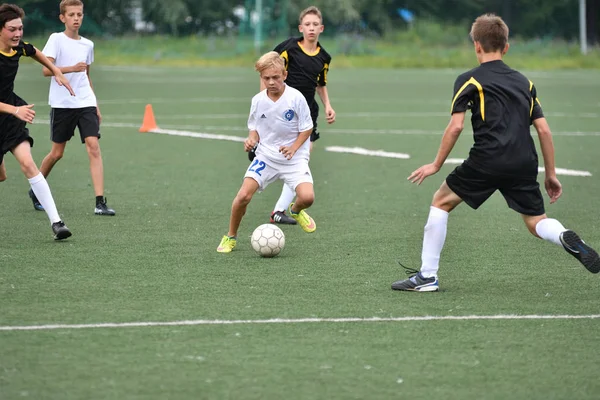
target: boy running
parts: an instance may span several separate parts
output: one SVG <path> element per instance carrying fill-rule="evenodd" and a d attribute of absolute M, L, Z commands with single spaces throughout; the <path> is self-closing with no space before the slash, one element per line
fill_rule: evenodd
<path fill-rule="evenodd" d="M 289 206 L 290 215 L 309 233 L 316 229 L 315 223 L 304 210 L 314 203 L 314 193 L 312 175 L 308 164 L 310 147 L 308 139 L 313 129 L 309 107 L 303 95 L 297 90 L 283 83 L 287 74 L 283 60 L 277 52 L 273 51 L 264 55 L 256 62 L 255 66 L 266 89 L 253 97 L 248 121 L 249 135 L 244 144 L 245 152 L 256 148 L 256 155 L 245 174 L 241 188 L 233 201 L 228 233 L 222 239 L 217 249 L 220 253 L 230 253 L 236 245 L 237 231 L 247 207 L 256 191 L 263 190 L 272 182 L 279 179 L 296 192 L 297 200 Z"/>
<path fill-rule="evenodd" d="M 545 167 L 545 187 L 552 205 L 562 195 L 562 188 L 555 171 L 554 148 L 551 131 L 545 118 L 533 83 L 520 73 L 509 68 L 501 59 L 508 50 L 508 27 L 500 17 L 486 13 L 475 20 L 470 33 L 480 66 L 459 76 L 454 84 L 454 95 L 451 107 L 451 119 L 444 133 L 441 144 L 434 162 L 423 166 L 413 172 L 408 179 L 413 183 L 421 184 L 427 177 L 437 173 L 450 153 L 463 129 L 466 110 L 470 109 L 475 142 L 469 153 L 469 157 L 448 176 L 434 195 L 424 234 L 422 253 L 422 263 L 420 271 L 408 270 L 416 274 L 407 279 L 392 283 L 392 289 L 424 292 L 439 291 L 438 277 L 439 259 L 446 237 L 448 214 L 463 201 L 476 210 L 497 190 L 501 191 L 510 208 L 520 213 L 531 234 L 562 247 L 581 262 L 591 273 L 600 272 L 600 259 L 597 252 L 583 242 L 575 232 L 566 229 L 558 220 L 549 218 L 545 215 L 544 202 L 537 180 L 538 158 L 533 139 L 528 128 L 532 123 L 538 134 Z"/>
<path fill-rule="evenodd" d="M 1 4 L 0 9 L 0 24 L 1 28 L 0 39 L 0 180 L 6 179 L 3 157 L 9 150 L 14 155 L 31 186 L 31 190 L 39 199 L 50 221 L 55 240 L 61 240 L 71 236 L 71 232 L 60 218 L 48 184 L 42 173 L 38 169 L 31 155 L 31 149 L 34 141 L 29 135 L 29 131 L 25 124 L 32 123 L 35 116 L 34 105 L 28 105 L 24 100 L 14 93 L 14 82 L 18 71 L 20 57 L 27 56 L 32 58 L 47 68 L 55 78 L 57 85 L 66 87 L 59 89 L 74 96 L 69 82 L 57 68 L 47 59 L 43 53 L 30 44 L 22 41 L 24 11 L 19 7 L 13 4 Z"/>
<path fill-rule="evenodd" d="M 52 149 L 43 160 L 40 168 L 43 175 L 47 178 L 56 163 L 63 157 L 67 142 L 74 136 L 75 128 L 79 129 L 81 140 L 85 145 L 90 161 L 90 171 L 95 194 L 95 205 L 94 214 L 101 215 L 115 216 L 115 211 L 107 206 L 104 191 L 103 165 L 99 143 L 101 115 L 97 103 L 90 76 L 90 65 L 94 60 L 94 46 L 93 42 L 79 35 L 79 30 L 83 21 L 83 3 L 79 0 L 61 0 L 59 20 L 66 25 L 64 32 L 51 34 L 42 52 L 67 76 L 77 93 L 77 97 L 70 97 L 65 94 L 54 81 L 51 81 L 49 95 Z M 31 190 L 29 194 L 36 210 L 44 210 Z M 46 66 L 43 70 L 44 76 L 51 76 L 51 72 Z"/>
<path fill-rule="evenodd" d="M 298 30 L 304 35 L 299 38 L 290 38 L 276 46 L 274 51 L 278 52 L 285 61 L 285 66 L 288 73 L 286 80 L 286 84 L 300 91 L 305 97 L 310 109 L 313 123 L 313 129 L 310 136 L 310 147 L 312 151 L 312 143 L 319 139 L 320 135 L 317 130 L 317 120 L 319 112 L 319 106 L 315 99 L 315 92 L 318 93 L 325 108 L 326 121 L 330 124 L 334 123 L 336 114 L 331 106 L 326 85 L 331 57 L 325 50 L 319 42 L 319 35 L 323 32 L 322 15 L 318 7 L 312 6 L 300 12 Z M 290 187 L 283 185 L 282 192 L 270 217 L 271 223 L 296 224 L 296 220 L 285 214 L 295 195 L 294 191 Z M 254 152 L 250 150 L 249 155 L 251 161 L 254 156 Z M 261 90 L 265 89 L 263 81 L 261 79 Z"/>

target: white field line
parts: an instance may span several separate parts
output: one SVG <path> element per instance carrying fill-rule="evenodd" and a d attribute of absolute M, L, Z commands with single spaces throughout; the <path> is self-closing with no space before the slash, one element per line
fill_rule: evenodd
<path fill-rule="evenodd" d="M 576 176 L 589 177 L 593 175 L 588 171 L 575 170 L 560 168 L 556 168 L 556 174 L 559 175 Z M 459 158 L 450 158 L 445 161 L 445 164 L 462 164 L 464 160 Z M 545 172 L 545 167 L 539 167 L 537 172 Z"/>
<path fill-rule="evenodd" d="M 239 142 L 245 142 L 245 137 L 218 134 L 194 132 L 185 130 L 163 129 L 158 128 L 150 133 L 164 134 L 176 136 L 195 137 L 195 138 L 221 140 Z M 329 146 L 324 149 L 327 151 L 341 153 L 347 153 L 370 156 L 403 159 L 409 159 L 411 155 L 404 153 L 399 153 L 389 152 L 382 150 L 372 150 L 356 147 Z M 561 168 L 556 168 L 557 175 L 581 176 L 586 177 L 593 176 L 589 171 L 572 170 Z M 122 123 L 103 123 L 102 126 L 114 127 L 137 128 L 139 125 Z M 450 158 L 446 160 L 446 164 L 459 164 L 463 162 L 463 159 Z M 36 120 L 36 123 L 42 123 L 49 124 L 49 120 Z M 544 167 L 539 167 L 539 172 L 544 172 Z"/>
<path fill-rule="evenodd" d="M 333 128 L 327 127 L 326 134 L 358 134 L 367 135 L 371 134 L 394 135 L 432 135 L 441 137 L 444 131 L 438 130 L 402 129 L 349 129 Z M 196 129 L 215 131 L 242 132 L 247 133 L 247 129 L 244 125 L 228 126 L 209 126 L 200 124 L 180 125 L 174 125 L 168 124 L 166 129 L 173 130 L 181 129 L 185 130 Z M 110 122 L 103 120 L 101 127 L 132 128 L 138 129 L 141 124 L 141 116 L 140 123 L 120 122 Z M 600 132 L 564 131 L 566 132 L 553 132 L 553 136 L 600 136 Z M 36 119 L 34 123 L 45 124 L 49 124 L 49 120 L 45 119 Z M 469 132 L 465 132 L 464 135 L 473 135 Z"/>
<path fill-rule="evenodd" d="M 168 135 L 193 137 L 197 138 L 208 139 L 222 140 L 240 142 L 244 142 L 246 138 L 244 137 L 233 136 L 216 134 L 204 133 L 200 133 L 187 131 L 164 129 L 159 129 L 154 130 L 150 133 L 166 134 Z"/>
<path fill-rule="evenodd" d="M 292 324 L 315 323 L 354 323 L 361 322 L 365 323 L 384 322 L 402 322 L 435 321 L 510 320 L 565 320 L 588 319 L 600 319 L 600 314 L 593 314 L 589 315 L 476 315 L 454 316 L 428 316 L 382 317 L 361 318 L 357 317 L 337 318 L 309 318 L 287 319 L 278 318 L 268 319 L 242 320 L 190 320 L 155 322 L 134 322 L 112 323 L 68 324 L 29 325 L 19 326 L 0 326 L 0 331 L 26 331 L 72 329 L 91 329 L 114 328 L 147 327 L 178 326 L 217 325 L 248 325 L 271 324 Z"/>
<path fill-rule="evenodd" d="M 407 159 L 411 158 L 409 154 L 388 152 L 383 150 L 369 150 L 364 148 L 358 147 L 349 147 L 333 146 L 325 147 L 325 150 L 331 152 L 344 153 L 348 153 L 361 155 L 381 157 L 390 158 Z"/>

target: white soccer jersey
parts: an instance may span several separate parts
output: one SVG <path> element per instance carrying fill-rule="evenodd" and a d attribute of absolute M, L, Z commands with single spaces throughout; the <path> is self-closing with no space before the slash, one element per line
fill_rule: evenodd
<path fill-rule="evenodd" d="M 46 56 L 54 59 L 56 67 L 63 67 L 72 66 L 80 62 L 84 62 L 90 65 L 94 60 L 94 55 L 93 51 L 94 45 L 92 41 L 82 37 L 78 40 L 71 39 L 62 32 L 60 33 L 53 33 L 49 38 L 45 46 L 42 51 Z M 96 97 L 92 89 L 86 72 L 64 73 L 76 95 L 72 97 L 69 92 L 63 87 L 59 86 L 55 79 L 51 78 L 49 97 L 49 103 L 52 108 L 79 108 L 97 106 L 97 102 Z"/>
<path fill-rule="evenodd" d="M 296 140 L 300 132 L 310 130 L 313 126 L 310 110 L 305 98 L 298 90 L 286 85 L 282 96 L 274 103 L 268 96 L 265 89 L 253 97 L 248 122 L 248 130 L 257 130 L 260 139 L 259 145 L 256 151 L 257 155 L 263 155 L 273 162 L 282 163 L 296 163 L 310 159 L 310 139 L 307 139 L 294 155 L 291 160 L 287 160 L 283 154 L 279 152 L 280 146 L 291 146 Z"/>

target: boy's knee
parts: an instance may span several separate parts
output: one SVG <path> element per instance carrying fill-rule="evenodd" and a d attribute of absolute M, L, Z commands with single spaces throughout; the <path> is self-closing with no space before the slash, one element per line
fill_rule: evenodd
<path fill-rule="evenodd" d="M 55 162 L 56 162 L 63 158 L 64 154 L 64 149 L 52 149 L 50 152 L 49 157 Z"/>
<path fill-rule="evenodd" d="M 252 198 L 252 194 L 249 192 L 244 190 L 240 190 L 237 195 L 235 199 L 236 202 L 241 205 L 245 205 L 249 204 Z"/>
<path fill-rule="evenodd" d="M 93 158 L 99 158 L 101 153 L 99 145 L 96 141 L 95 143 L 86 143 L 86 148 L 89 156 Z"/>
<path fill-rule="evenodd" d="M 306 206 L 306 207 L 310 207 L 314 202 L 315 198 L 314 193 L 302 193 L 302 194 L 298 196 L 297 201 L 298 202 Z"/>

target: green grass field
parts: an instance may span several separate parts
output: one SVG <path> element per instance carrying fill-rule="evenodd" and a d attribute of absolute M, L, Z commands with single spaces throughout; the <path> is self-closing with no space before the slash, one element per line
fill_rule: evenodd
<path fill-rule="evenodd" d="M 27 195 L 28 185 L 12 155 L 6 155 L 9 180 L 0 184 L 0 399 L 462 399 L 599 399 L 600 387 L 596 373 L 600 362 L 599 280 L 557 246 L 533 238 L 497 193 L 477 212 L 463 205 L 452 213 L 440 271 L 441 292 L 430 294 L 393 292 L 389 284 L 405 276 L 396 261 L 419 268 L 423 229 L 432 195 L 454 166 L 449 165 L 418 187 L 405 180 L 412 170 L 433 160 L 448 118 L 453 82 L 459 70 L 331 70 L 329 91 L 339 121 L 329 127 L 320 118 L 322 139 L 317 142 L 311 161 L 317 199 L 310 212 L 319 227 L 314 234 L 305 234 L 299 227 L 285 226 L 286 247 L 276 259 L 261 259 L 252 250 L 248 239 L 254 227 L 266 222 L 282 186 L 278 182 L 255 196 L 242 223 L 235 252 L 221 255 L 215 249 L 227 230 L 230 207 L 248 163 L 240 142 L 138 132 L 146 103 L 151 103 L 161 129 L 244 137 L 250 99 L 259 86 L 253 68 L 189 69 L 98 67 L 91 71 L 104 118 L 101 143 L 105 168 L 106 195 L 117 217 L 93 216 L 94 201 L 85 149 L 75 138 L 48 179 L 60 212 L 74 236 L 63 242 L 53 242 L 46 214 L 34 210 Z M 591 176 L 560 176 L 564 196 L 546 211 L 600 249 L 600 217 L 597 212 L 600 169 L 600 71 L 527 72 L 534 82 L 555 136 L 557 167 L 590 172 Z M 38 165 L 50 148 L 46 81 L 37 67 L 23 64 L 15 90 L 37 109 L 36 123 L 30 129 L 36 141 L 33 153 Z M 328 145 L 411 154 L 409 160 L 327 152 Z M 473 140 L 467 128 L 450 157 L 464 159 Z"/>

